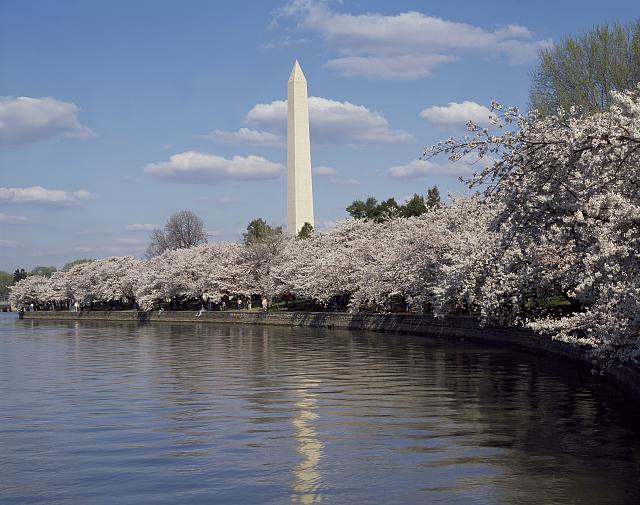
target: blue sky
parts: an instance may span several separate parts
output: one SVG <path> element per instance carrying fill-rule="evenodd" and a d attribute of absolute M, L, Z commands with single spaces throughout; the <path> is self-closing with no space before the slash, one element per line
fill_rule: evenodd
<path fill-rule="evenodd" d="M 530 73 L 539 48 L 602 23 L 637 19 L 640 5 L 630 1 L 447 2 L 319 1 L 58 1 L 2 0 L 0 7 L 0 270 L 41 265 L 60 266 L 75 258 L 144 253 L 151 225 L 161 226 L 172 212 L 190 208 L 203 218 L 212 241 L 237 239 L 250 220 L 259 216 L 275 224 L 285 224 L 285 164 L 283 103 L 288 76 L 295 59 L 299 59 L 308 81 L 310 105 L 316 225 L 323 228 L 346 216 L 344 209 L 354 198 L 395 196 L 399 200 L 436 183 L 443 193 L 465 191 L 456 178 L 470 169 L 466 166 L 416 162 L 423 146 L 463 131 L 464 117 L 482 121 L 484 109 L 493 99 L 526 108 Z"/>

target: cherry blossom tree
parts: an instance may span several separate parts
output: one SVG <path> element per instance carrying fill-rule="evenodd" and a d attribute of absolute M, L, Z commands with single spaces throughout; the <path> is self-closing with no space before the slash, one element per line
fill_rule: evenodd
<path fill-rule="evenodd" d="M 227 243 L 225 244 L 211 244 L 169 251 L 143 262 L 135 293 L 136 298 L 142 306 L 148 307 L 161 300 L 175 298 L 218 302 L 225 294 L 246 294 L 250 292 L 248 279 L 249 275 L 247 266 L 243 264 L 242 257 L 245 247 L 241 244 Z"/>
<path fill-rule="evenodd" d="M 487 269 L 485 277 L 476 290 L 475 302 L 481 306 L 485 316 L 493 316 L 504 322 L 526 324 L 539 331 L 569 342 L 590 344 L 599 355 L 636 360 L 640 353 L 640 146 L 640 89 L 612 93 L 610 110 L 585 116 L 573 109 L 542 118 L 534 112 L 522 116 L 517 109 L 493 104 L 495 129 L 489 129 L 469 124 L 471 134 L 462 139 L 451 138 L 424 150 L 426 158 L 445 153 L 454 161 L 473 153 L 487 164 L 468 182 L 483 190 L 485 203 L 496 211 L 487 228 L 499 238 L 487 264 L 479 261 L 476 271 Z M 566 315 L 552 314 L 543 301 L 551 294 L 562 294 L 573 303 L 573 313 Z"/>
<path fill-rule="evenodd" d="M 10 303 L 14 306 L 19 307 L 26 306 L 32 303 L 39 303 L 48 299 L 50 287 L 50 280 L 42 276 L 29 276 L 10 287 Z"/>

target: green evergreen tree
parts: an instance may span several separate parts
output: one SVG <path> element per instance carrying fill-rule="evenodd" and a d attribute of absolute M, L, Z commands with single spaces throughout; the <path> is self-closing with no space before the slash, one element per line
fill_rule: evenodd
<path fill-rule="evenodd" d="M 313 232 L 314 228 L 313 227 L 310 223 L 307 222 L 306 221 L 300 230 L 297 235 L 297 238 L 302 239 L 306 239 L 310 237 Z"/>
<path fill-rule="evenodd" d="M 16 283 L 23 279 L 25 279 L 28 275 L 24 268 L 22 269 L 16 269 L 14 272 L 13 277 L 14 283 Z"/>
<path fill-rule="evenodd" d="M 427 195 L 425 203 L 427 210 L 434 210 L 441 207 L 442 204 L 438 187 L 435 185 L 427 190 Z"/>
<path fill-rule="evenodd" d="M 282 227 L 271 227 L 263 218 L 258 218 L 253 220 L 248 224 L 246 233 L 243 234 L 244 243 L 249 245 L 261 242 L 275 235 L 282 235 Z"/>
<path fill-rule="evenodd" d="M 378 213 L 378 203 L 376 198 L 369 196 L 365 201 L 359 200 L 355 200 L 345 209 L 354 219 L 375 219 Z"/>
<path fill-rule="evenodd" d="M 415 193 L 404 205 L 400 207 L 400 216 L 405 218 L 417 216 L 424 214 L 427 210 L 424 197 Z"/>
<path fill-rule="evenodd" d="M 399 216 L 400 208 L 395 199 L 392 197 L 383 202 L 378 205 L 378 210 L 377 215 L 380 220 L 383 221 Z"/>

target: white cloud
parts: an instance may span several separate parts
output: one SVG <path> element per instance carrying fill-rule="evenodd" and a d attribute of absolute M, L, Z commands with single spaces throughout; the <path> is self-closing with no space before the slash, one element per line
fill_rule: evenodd
<path fill-rule="evenodd" d="M 12 240 L 10 240 L 0 239 L 0 248 L 12 248 L 17 246 L 17 242 Z"/>
<path fill-rule="evenodd" d="M 281 135 L 277 135 L 269 132 L 246 128 L 242 127 L 237 131 L 213 130 L 207 137 L 217 141 L 225 143 L 247 145 L 267 147 L 285 147 L 285 138 Z"/>
<path fill-rule="evenodd" d="M 87 127 L 80 124 L 78 117 L 79 109 L 75 104 L 50 97 L 37 98 L 25 97 L 5 97 L 0 97 L 0 145 L 16 145 L 34 142 L 59 135 L 78 138 L 88 138 L 96 135 Z"/>
<path fill-rule="evenodd" d="M 169 179 L 188 182 L 195 181 L 240 180 L 253 180 L 279 177 L 284 168 L 281 164 L 272 162 L 262 157 L 251 155 L 246 157 L 238 156 L 228 159 L 220 156 L 192 151 L 171 155 L 169 161 L 149 164 L 145 167 L 145 173 L 161 179 Z"/>
<path fill-rule="evenodd" d="M 0 223 L 5 224 L 13 224 L 18 225 L 30 223 L 31 221 L 30 219 L 24 216 L 16 215 L 11 215 L 3 213 L 0 213 Z"/>
<path fill-rule="evenodd" d="M 156 229 L 160 227 L 159 226 L 154 224 L 142 223 L 136 223 L 134 224 L 130 224 L 126 226 L 126 229 L 130 231 L 151 231 Z"/>
<path fill-rule="evenodd" d="M 66 205 L 77 204 L 81 200 L 90 198 L 94 195 L 85 190 L 72 191 L 47 189 L 40 186 L 33 186 L 24 188 L 8 188 L 0 187 L 0 203 L 31 203 L 57 205 Z"/>
<path fill-rule="evenodd" d="M 392 130 L 384 116 L 380 113 L 369 109 L 364 106 L 313 96 L 309 98 L 309 116 L 311 135 L 314 142 L 360 145 L 387 143 L 406 143 L 414 140 L 412 135 L 402 130 Z M 256 126 L 262 130 L 281 136 L 286 135 L 287 119 L 287 100 L 277 100 L 267 104 L 257 104 L 248 113 L 245 119 L 246 123 Z"/>
<path fill-rule="evenodd" d="M 532 43 L 526 41 L 514 40 L 507 40 L 500 42 L 500 49 L 506 56 L 509 63 L 513 65 L 526 64 L 536 60 L 541 49 L 545 49 L 549 48 L 553 45 L 551 40 L 547 39 Z"/>
<path fill-rule="evenodd" d="M 405 165 L 395 166 L 389 169 L 390 175 L 396 178 L 402 178 L 409 179 L 426 177 L 432 175 L 467 176 L 471 175 L 474 171 L 472 165 L 463 161 L 453 162 L 436 163 L 429 160 L 416 159 Z"/>
<path fill-rule="evenodd" d="M 325 63 L 326 67 L 337 71 L 341 75 L 346 77 L 363 76 L 370 79 L 403 80 L 419 79 L 430 75 L 433 67 L 440 63 L 456 61 L 457 57 L 450 55 L 428 54 L 408 54 L 396 56 L 351 56 L 338 58 L 330 60 Z"/>
<path fill-rule="evenodd" d="M 451 102 L 445 106 L 435 106 L 424 109 L 420 112 L 420 116 L 426 119 L 430 122 L 438 126 L 451 128 L 464 127 L 468 121 L 472 121 L 478 125 L 487 125 L 491 111 L 486 107 L 472 101 L 465 101 L 461 103 Z"/>
<path fill-rule="evenodd" d="M 437 64 L 453 61 L 462 55 L 476 53 L 502 56 L 511 64 L 531 62 L 535 58 L 540 47 L 550 46 L 551 40 L 535 40 L 533 35 L 526 27 L 518 25 L 506 25 L 491 30 L 465 23 L 455 22 L 413 11 L 392 15 L 373 13 L 358 15 L 333 12 L 324 1 L 302 0 L 293 0 L 279 11 L 279 18 L 295 18 L 299 29 L 312 31 L 320 34 L 326 46 L 334 49 L 338 54 L 338 58 L 328 61 L 326 65 L 337 70 L 344 75 L 363 75 L 370 78 L 393 79 L 415 79 L 426 77 Z M 412 63 L 414 68 L 405 68 Z"/>
<path fill-rule="evenodd" d="M 329 181 L 331 184 L 340 185 L 353 185 L 360 184 L 358 180 L 354 178 L 330 178 Z"/>
<path fill-rule="evenodd" d="M 206 235 L 209 237 L 215 238 L 219 237 L 223 235 L 223 232 L 220 230 L 214 229 L 216 230 L 210 230 L 206 231 Z"/>
<path fill-rule="evenodd" d="M 318 176 L 334 175 L 338 172 L 334 168 L 326 166 L 320 166 L 318 167 L 314 167 L 313 169 L 313 173 Z"/>

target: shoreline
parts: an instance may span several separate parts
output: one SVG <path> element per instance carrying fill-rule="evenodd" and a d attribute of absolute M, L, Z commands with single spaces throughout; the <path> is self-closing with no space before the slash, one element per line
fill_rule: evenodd
<path fill-rule="evenodd" d="M 589 356 L 589 347 L 574 345 L 552 339 L 521 328 L 513 328 L 490 325 L 481 326 L 478 319 L 472 316 L 450 316 L 440 319 L 430 315 L 399 313 L 380 314 L 376 313 L 309 312 L 270 312 L 229 310 L 224 312 L 204 312 L 200 318 L 195 318 L 195 311 L 165 312 L 159 317 L 156 312 L 116 311 L 55 312 L 51 311 L 24 312 L 23 320 L 66 321 L 108 321 L 152 323 L 185 323 L 299 326 L 331 329 L 335 328 L 415 335 L 454 340 L 467 340 L 502 347 L 507 347 L 550 356 L 587 368 L 601 370 L 599 364 Z M 640 401 L 640 367 L 629 364 L 620 364 L 602 372 L 602 376 L 633 396 L 636 401 Z"/>

